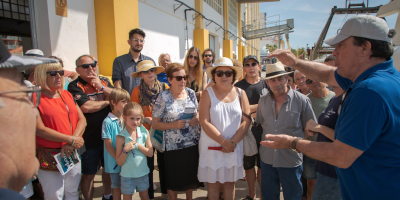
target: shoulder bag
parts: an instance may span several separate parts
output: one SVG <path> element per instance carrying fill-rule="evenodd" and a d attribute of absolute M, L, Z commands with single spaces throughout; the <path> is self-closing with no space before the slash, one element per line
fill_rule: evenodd
<path fill-rule="evenodd" d="M 252 126 L 252 125 L 254 121 L 251 116 L 247 114 L 242 111 L 242 116 L 246 117 L 246 118 L 250 119 L 251 123 L 244 138 L 243 139 L 243 151 L 245 156 L 252 156 L 258 153 L 258 151 L 256 141 L 254 136 L 251 130 Z M 241 109 L 242 109 L 241 96 L 241 92 L 236 86 L 236 89 L 239 95 L 239 100 Z"/>

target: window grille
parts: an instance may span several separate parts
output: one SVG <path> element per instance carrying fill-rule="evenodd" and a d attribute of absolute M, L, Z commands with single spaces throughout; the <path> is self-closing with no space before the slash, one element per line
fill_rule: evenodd
<path fill-rule="evenodd" d="M 30 21 L 29 10 L 29 0 L 0 0 L 0 17 L 8 18 L 13 19 L 26 21 Z"/>
<path fill-rule="evenodd" d="M 223 0 L 204 0 L 204 2 L 205 2 L 221 15 L 223 14 Z"/>

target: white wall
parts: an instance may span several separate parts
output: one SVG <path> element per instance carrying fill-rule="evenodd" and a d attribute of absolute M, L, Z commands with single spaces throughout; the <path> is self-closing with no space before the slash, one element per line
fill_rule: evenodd
<path fill-rule="evenodd" d="M 38 43 L 38 48 L 42 50 L 46 56 L 51 56 L 51 55 L 59 57 L 63 60 L 65 69 L 73 71 L 75 70 L 75 61 L 80 55 L 89 54 L 97 57 L 97 51 L 94 6 L 94 0 L 69 0 L 67 6 L 68 8 L 67 17 L 62 17 L 55 14 L 55 0 L 39 1 L 35 1 L 35 9 Z"/>
<path fill-rule="evenodd" d="M 185 13 L 184 11 L 187 7 L 183 5 L 177 10 L 174 13 L 174 3 L 176 8 L 181 4 L 173 0 L 139 0 L 139 26 L 146 32 L 146 41 L 142 53 L 153 58 L 157 63 L 158 56 L 162 53 L 170 53 L 172 62 L 179 62 L 183 64 L 187 49 L 193 46 L 193 31 L 195 27 L 195 20 L 193 20 L 195 13 L 194 11 L 187 11 L 187 32 L 186 29 Z M 215 41 L 216 59 L 222 57 L 223 37 L 223 29 L 217 30 L 219 27 L 213 23 L 206 26 L 210 21 L 204 20 L 204 29 L 207 29 L 211 35 L 215 36 Z M 207 3 L 203 3 L 203 15 L 208 18 L 223 26 L 223 16 L 210 7 Z M 183 0 L 184 3 L 193 8 L 195 7 L 194 0 Z M 186 40 L 188 37 L 188 43 Z"/>

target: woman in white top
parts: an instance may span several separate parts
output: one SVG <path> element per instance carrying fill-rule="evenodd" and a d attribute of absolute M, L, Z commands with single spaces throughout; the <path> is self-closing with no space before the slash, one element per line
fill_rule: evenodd
<path fill-rule="evenodd" d="M 250 125 L 250 119 L 242 116 L 242 112 L 248 114 L 250 110 L 248 99 L 245 93 L 232 85 L 242 74 L 242 68 L 233 66 L 231 59 L 222 57 L 217 60 L 214 66 L 207 69 L 205 73 L 216 83 L 211 87 L 207 88 L 204 92 L 199 105 L 200 109 L 199 116 L 202 129 L 199 144 L 200 155 L 198 173 L 199 182 L 208 182 L 208 199 L 215 200 L 219 199 L 219 188 L 220 184 L 224 184 L 224 199 L 230 200 L 234 198 L 235 181 L 244 177 L 243 158 L 243 139 Z"/>

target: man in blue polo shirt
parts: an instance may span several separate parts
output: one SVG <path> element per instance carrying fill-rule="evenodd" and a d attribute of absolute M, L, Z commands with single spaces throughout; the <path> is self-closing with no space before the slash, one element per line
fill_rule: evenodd
<path fill-rule="evenodd" d="M 336 166 L 337 173 L 339 180 L 343 199 L 399 199 L 398 190 L 400 183 L 400 108 L 399 104 L 400 96 L 400 89 L 396 86 L 400 85 L 400 73 L 394 68 L 392 59 L 393 51 L 391 40 L 395 33 L 391 30 L 383 19 L 368 15 L 359 15 L 349 19 L 343 26 L 339 34 L 331 38 L 325 40 L 325 42 L 335 48 L 333 55 L 337 57 L 336 62 L 337 69 L 320 63 L 304 61 L 296 58 L 290 51 L 280 50 L 274 52 L 269 56 L 275 56 L 283 63 L 300 71 L 313 80 L 327 83 L 331 85 L 339 86 L 345 90 L 339 110 L 339 115 L 335 129 L 335 139 L 333 143 L 314 142 L 284 135 L 266 135 L 267 141 L 263 141 L 262 145 L 277 149 L 284 148 L 290 148 L 303 153 L 310 157 Z"/>

